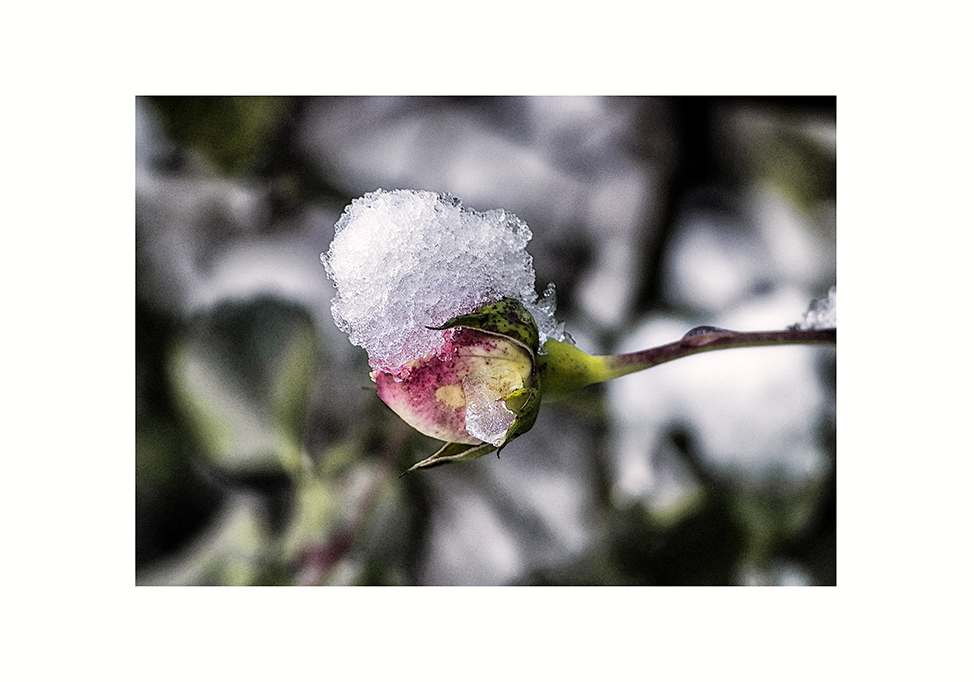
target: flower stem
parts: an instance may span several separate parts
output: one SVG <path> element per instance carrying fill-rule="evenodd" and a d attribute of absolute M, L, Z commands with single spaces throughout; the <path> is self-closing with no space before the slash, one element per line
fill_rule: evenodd
<path fill-rule="evenodd" d="M 545 394 L 551 396 L 563 395 L 588 385 L 616 378 L 680 358 L 709 351 L 737 348 L 789 345 L 836 345 L 836 329 L 789 329 L 777 331 L 738 332 L 710 327 L 697 327 L 689 332 L 680 340 L 669 344 L 631 353 L 608 356 L 590 356 L 571 344 L 550 339 L 545 344 L 546 354 L 539 355 Z"/>

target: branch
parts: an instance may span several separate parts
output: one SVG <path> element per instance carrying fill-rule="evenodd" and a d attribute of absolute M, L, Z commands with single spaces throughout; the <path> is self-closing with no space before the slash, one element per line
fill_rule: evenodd
<path fill-rule="evenodd" d="M 811 330 L 791 329 L 776 331 L 738 332 L 710 327 L 695 327 L 677 342 L 641 351 L 625 354 L 601 357 L 611 375 L 607 378 L 614 378 L 645 369 L 680 358 L 704 352 L 734 348 L 792 345 L 836 345 L 836 328 Z"/>
<path fill-rule="evenodd" d="M 680 340 L 669 344 L 631 353 L 608 356 L 590 356 L 571 344 L 550 339 L 544 344 L 545 353 L 538 356 L 542 371 L 545 396 L 564 395 L 591 384 L 609 380 L 695 354 L 723 349 L 791 345 L 836 345 L 836 328 L 804 330 L 793 328 L 778 331 L 738 332 L 712 327 L 696 327 L 683 336 Z"/>

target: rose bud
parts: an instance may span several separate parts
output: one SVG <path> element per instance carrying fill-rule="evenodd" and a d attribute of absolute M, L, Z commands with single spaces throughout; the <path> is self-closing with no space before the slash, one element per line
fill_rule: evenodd
<path fill-rule="evenodd" d="M 379 190 L 352 202 L 336 225 L 335 238 L 322 260 L 338 291 L 331 310 L 340 328 L 349 333 L 350 341 L 367 349 L 379 397 L 410 425 L 426 435 L 448 442 L 446 447 L 416 467 L 458 459 L 472 459 L 501 447 L 533 426 L 540 402 L 537 356 L 541 342 L 563 336 L 553 317 L 553 286 L 539 302 L 535 293 L 532 260 L 525 247 L 532 234 L 524 222 L 502 209 L 480 213 L 463 208 L 457 198 L 428 192 Z"/>

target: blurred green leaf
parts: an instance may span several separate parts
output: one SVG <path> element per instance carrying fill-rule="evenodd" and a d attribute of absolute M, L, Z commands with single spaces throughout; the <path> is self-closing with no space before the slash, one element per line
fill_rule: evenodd
<path fill-rule="evenodd" d="M 301 439 L 317 365 L 317 342 L 310 318 L 301 308 L 270 299 L 228 304 L 196 322 L 171 352 L 169 367 L 177 406 L 196 436 L 207 459 L 225 471 L 244 474 L 280 472 L 295 475 L 304 465 Z"/>
<path fill-rule="evenodd" d="M 275 421 L 279 431 L 285 438 L 299 447 L 304 430 L 309 400 L 317 369 L 317 340 L 313 328 L 309 325 L 296 331 L 277 368 L 275 383 L 270 397 Z"/>
<path fill-rule="evenodd" d="M 182 553 L 168 560 L 156 564 L 152 569 L 137 575 L 136 582 L 140 585 L 249 585 L 254 584 L 266 561 L 265 551 L 268 544 L 268 535 L 257 498 L 253 496 L 237 495 L 204 533 L 200 536 Z"/>
<path fill-rule="evenodd" d="M 161 115 L 168 134 L 177 142 L 194 149 L 208 158 L 219 168 L 229 175 L 240 175 L 254 170 L 271 142 L 285 121 L 289 106 L 289 98 L 259 96 L 235 97 L 155 97 L 149 98 Z"/>

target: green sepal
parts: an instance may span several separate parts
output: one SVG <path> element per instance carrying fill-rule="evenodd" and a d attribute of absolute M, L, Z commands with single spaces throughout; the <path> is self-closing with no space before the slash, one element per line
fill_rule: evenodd
<path fill-rule="evenodd" d="M 458 443 L 446 443 L 441 449 L 426 459 L 415 464 L 405 471 L 402 475 L 421 468 L 429 468 L 440 465 L 453 462 L 472 460 L 492 452 L 498 448 L 489 443 L 483 443 L 479 445 L 474 445 Z"/>
<path fill-rule="evenodd" d="M 438 327 L 429 327 L 435 330 L 444 330 L 459 327 L 464 327 L 507 337 L 528 349 L 533 357 L 537 354 L 539 347 L 539 335 L 536 324 L 532 316 L 518 300 L 505 298 L 495 303 L 482 306 L 472 313 L 455 317 Z"/>
<path fill-rule="evenodd" d="M 515 411 L 516 417 L 507 432 L 504 443 L 499 447 L 503 448 L 515 438 L 525 433 L 532 428 L 536 420 L 541 404 L 542 392 L 539 387 L 536 368 L 533 373 L 534 385 L 530 388 L 521 389 L 508 397 L 508 401 L 525 394 L 526 399 L 520 409 Z"/>

